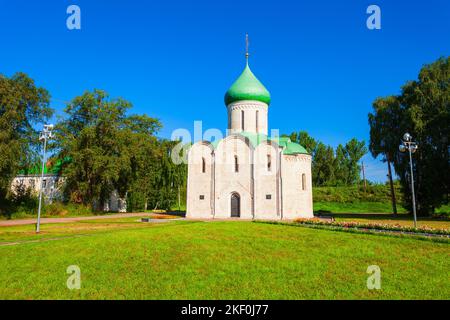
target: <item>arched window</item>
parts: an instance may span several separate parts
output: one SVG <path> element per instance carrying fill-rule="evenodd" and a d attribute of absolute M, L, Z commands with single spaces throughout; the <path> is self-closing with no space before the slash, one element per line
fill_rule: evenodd
<path fill-rule="evenodd" d="M 267 171 L 271 171 L 271 156 L 269 155 L 267 155 Z"/>
<path fill-rule="evenodd" d="M 306 175 L 304 174 L 302 174 L 302 182 L 301 180 L 302 184 L 302 190 L 306 190 Z"/>
<path fill-rule="evenodd" d="M 205 173 L 206 171 L 206 165 L 205 158 L 202 158 L 202 173 Z"/>
<path fill-rule="evenodd" d="M 241 126 L 243 132 L 244 130 L 244 120 L 245 122 L 244 116 L 244 112 L 242 109 L 241 114 Z"/>
<path fill-rule="evenodd" d="M 238 158 L 235 154 L 234 159 L 234 170 L 235 172 L 239 172 L 239 169 Z"/>
<path fill-rule="evenodd" d="M 256 122 L 256 131 L 258 134 L 259 130 L 259 112 L 257 109 L 256 114 L 256 120 L 255 118 Z"/>

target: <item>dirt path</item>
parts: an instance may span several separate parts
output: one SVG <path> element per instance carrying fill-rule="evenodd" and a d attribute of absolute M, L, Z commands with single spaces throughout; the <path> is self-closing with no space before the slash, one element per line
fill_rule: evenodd
<path fill-rule="evenodd" d="M 150 213 L 122 213 L 118 214 L 104 215 L 81 217 L 54 218 L 41 218 L 41 224 L 54 223 L 64 223 L 80 221 L 87 220 L 92 220 L 107 219 L 118 218 L 137 217 L 150 216 Z M 23 225 L 36 224 L 38 219 L 34 218 L 35 219 L 29 219 L 7 220 L 0 220 L 0 226 L 10 226 Z"/>

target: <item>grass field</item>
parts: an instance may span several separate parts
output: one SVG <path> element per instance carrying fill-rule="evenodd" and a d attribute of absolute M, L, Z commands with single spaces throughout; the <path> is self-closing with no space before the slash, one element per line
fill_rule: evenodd
<path fill-rule="evenodd" d="M 149 224 L 136 222 L 136 217 L 65 224 L 43 225 L 42 234 L 33 235 L 33 226 L 0 227 L 0 242 L 18 242 L 14 245 L 0 246 L 0 299 L 242 299 L 433 299 L 450 297 L 450 280 L 447 273 L 450 269 L 449 244 L 386 236 L 359 234 L 248 222 L 207 222 L 177 221 Z M 366 286 L 368 265 L 378 265 L 381 269 L 381 290 L 368 290 Z M 81 270 L 81 290 L 69 290 L 66 286 L 68 265 L 78 265 Z M 33 242 L 42 239 L 47 241 Z"/>

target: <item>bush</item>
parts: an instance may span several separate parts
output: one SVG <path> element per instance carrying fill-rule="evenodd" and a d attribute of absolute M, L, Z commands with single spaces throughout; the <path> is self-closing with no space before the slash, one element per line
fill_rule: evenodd
<path fill-rule="evenodd" d="M 2 209 L 0 212 L 1 215 L 9 219 L 19 217 L 24 217 L 37 214 L 38 208 L 38 198 L 36 194 L 32 192 L 31 188 L 26 188 L 23 186 L 17 186 L 13 193 L 2 199 Z"/>
<path fill-rule="evenodd" d="M 43 205 L 43 214 L 50 216 L 64 216 L 69 215 L 74 216 L 91 215 L 93 212 L 91 207 L 80 204 L 67 203 L 67 204 L 60 202 L 52 202 L 54 203 Z"/>
<path fill-rule="evenodd" d="M 365 192 L 363 186 L 354 186 L 332 187 L 313 187 L 313 196 L 314 202 L 333 202 L 344 203 L 367 202 L 391 203 L 391 194 L 389 185 L 368 185 Z M 397 202 L 400 206 L 403 200 L 403 195 L 398 185 L 394 185 Z"/>
<path fill-rule="evenodd" d="M 68 211 L 66 207 L 63 203 L 59 202 L 55 202 L 44 206 L 43 211 L 45 215 L 56 216 L 63 216 L 67 215 Z"/>

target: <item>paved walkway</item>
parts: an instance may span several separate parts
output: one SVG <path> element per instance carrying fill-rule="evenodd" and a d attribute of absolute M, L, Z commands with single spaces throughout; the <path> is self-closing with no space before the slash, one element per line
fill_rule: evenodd
<path fill-rule="evenodd" d="M 64 223 L 88 220 L 110 219 L 115 218 L 140 217 L 155 215 L 148 213 L 120 213 L 118 214 L 113 214 L 92 216 L 80 217 L 55 218 L 41 218 L 41 224 L 54 223 Z M 6 220 L 0 220 L 0 226 L 11 226 L 22 225 L 37 224 L 37 218 L 32 219 L 28 219 Z"/>

